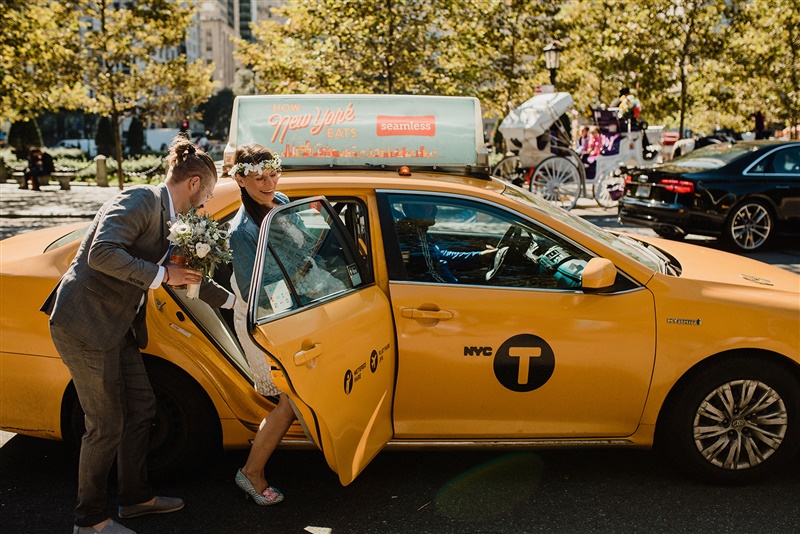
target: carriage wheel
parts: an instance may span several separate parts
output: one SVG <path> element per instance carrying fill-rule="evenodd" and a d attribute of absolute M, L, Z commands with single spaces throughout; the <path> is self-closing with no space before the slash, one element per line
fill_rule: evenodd
<path fill-rule="evenodd" d="M 521 165 L 519 156 L 511 155 L 513 156 L 505 156 L 501 161 L 496 164 L 492 170 L 492 176 L 500 178 L 516 185 L 522 185 L 525 180 L 526 169 L 522 168 Z"/>
<path fill-rule="evenodd" d="M 623 176 L 610 172 L 599 177 L 594 185 L 594 197 L 598 204 L 603 207 L 609 208 L 617 206 L 619 200 L 624 192 L 624 188 L 625 182 Z"/>
<path fill-rule="evenodd" d="M 530 190 L 552 203 L 567 210 L 573 208 L 576 204 L 581 192 L 581 185 L 580 173 L 577 167 L 567 159 L 563 157 L 551 156 L 541 162 L 536 168 L 531 180 Z"/>

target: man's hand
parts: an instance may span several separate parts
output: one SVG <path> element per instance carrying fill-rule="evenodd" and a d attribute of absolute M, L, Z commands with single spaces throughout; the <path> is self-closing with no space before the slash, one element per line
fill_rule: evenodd
<path fill-rule="evenodd" d="M 171 264 L 166 267 L 165 279 L 164 283 L 169 286 L 178 286 L 188 284 L 198 284 L 202 282 L 202 275 L 200 272 L 183 265 Z"/>
<path fill-rule="evenodd" d="M 486 250 L 480 252 L 481 255 L 485 255 L 489 254 L 496 253 L 498 249 L 496 247 L 487 244 L 486 246 Z"/>

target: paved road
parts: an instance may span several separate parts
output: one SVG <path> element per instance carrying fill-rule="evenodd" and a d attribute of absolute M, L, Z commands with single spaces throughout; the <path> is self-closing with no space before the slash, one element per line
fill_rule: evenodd
<path fill-rule="evenodd" d="M 606 450 L 530 452 L 382 452 L 352 485 L 343 488 L 318 451 L 277 451 L 268 466 L 269 480 L 286 494 L 286 500 L 278 506 L 261 508 L 248 501 L 233 482 L 233 476 L 246 458 L 245 452 L 230 452 L 198 472 L 175 479 L 156 479 L 151 482 L 163 494 L 184 497 L 188 506 L 179 513 L 128 520 L 123 523 L 141 533 L 356 534 L 451 534 L 544 533 L 587 534 L 608 533 L 795 534 L 800 531 L 800 455 L 788 470 L 758 485 L 732 488 L 700 485 L 678 473 L 656 451 Z M 76 464 L 57 443 L 17 435 L 0 450 L 0 523 L 4 532 L 69 532 L 76 491 Z"/>

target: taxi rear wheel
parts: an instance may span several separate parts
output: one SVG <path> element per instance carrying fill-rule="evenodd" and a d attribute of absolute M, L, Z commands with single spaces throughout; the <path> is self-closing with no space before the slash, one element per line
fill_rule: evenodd
<path fill-rule="evenodd" d="M 186 373 L 171 364 L 158 360 L 145 360 L 147 371 L 156 399 L 156 414 L 152 424 L 148 457 L 148 471 L 152 475 L 182 471 L 200 466 L 209 456 L 221 450 L 221 428 L 215 408 L 201 387 Z M 80 451 L 81 440 L 85 430 L 84 417 L 74 386 L 70 385 L 70 389 L 65 396 L 62 412 L 63 438 L 69 449 L 76 454 Z"/>
<path fill-rule="evenodd" d="M 690 474 L 706 482 L 729 484 L 745 484 L 754 482 L 776 472 L 789 463 L 800 447 L 800 384 L 789 368 L 755 357 L 735 357 L 706 367 L 693 375 L 671 394 L 669 402 L 659 420 L 657 440 L 667 454 Z"/>

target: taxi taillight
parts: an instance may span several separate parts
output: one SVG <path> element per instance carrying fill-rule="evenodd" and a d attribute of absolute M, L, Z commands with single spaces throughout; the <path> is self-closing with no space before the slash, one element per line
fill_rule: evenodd
<path fill-rule="evenodd" d="M 680 194 L 689 194 L 694 193 L 695 188 L 695 184 L 691 181 L 671 179 L 663 179 L 659 181 L 659 185 L 663 186 L 668 191 Z"/>

